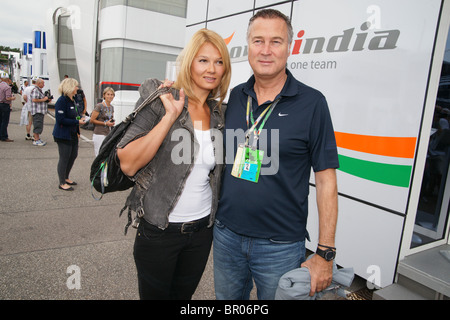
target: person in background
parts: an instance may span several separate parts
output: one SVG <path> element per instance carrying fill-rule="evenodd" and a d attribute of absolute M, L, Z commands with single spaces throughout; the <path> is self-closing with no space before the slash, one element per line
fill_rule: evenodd
<path fill-rule="evenodd" d="M 80 135 L 79 125 L 84 124 L 84 118 L 78 119 L 78 115 L 76 111 L 75 104 L 73 97 L 76 93 L 78 89 L 78 81 L 71 78 L 65 78 L 61 83 L 59 87 L 60 98 L 57 101 L 55 105 L 55 118 L 56 120 L 53 132 L 54 141 L 58 144 L 59 159 L 57 167 L 57 171 L 59 179 L 59 189 L 66 191 L 73 191 L 73 186 L 78 184 L 74 181 L 69 179 L 70 172 L 78 155 L 79 133 Z"/>
<path fill-rule="evenodd" d="M 86 98 L 84 92 L 80 87 L 77 91 L 76 95 L 74 96 L 74 100 L 76 104 L 77 110 L 79 116 L 82 117 L 86 116 L 86 111 L 87 105 Z"/>
<path fill-rule="evenodd" d="M 3 142 L 13 142 L 15 140 L 9 139 L 7 130 L 9 123 L 11 110 L 12 110 L 11 104 L 15 97 L 12 93 L 11 86 L 11 81 L 7 76 L 3 76 L 0 83 L 0 140 Z"/>
<path fill-rule="evenodd" d="M 139 291 L 141 299 L 191 299 L 201 278 L 211 250 L 212 229 L 217 203 L 223 163 L 222 140 L 216 136 L 223 128 L 223 112 L 221 105 L 227 94 L 231 73 L 231 65 L 228 50 L 222 37 L 211 30 L 201 29 L 195 33 L 178 58 L 179 72 L 175 84 L 169 81 L 161 82 L 154 79 L 146 80 L 139 89 L 141 96 L 137 106 L 160 86 L 172 87 L 170 93 L 165 94 L 139 113 L 118 145 L 117 154 L 123 172 L 137 181 L 126 203 L 129 211 L 142 213 L 135 240 L 134 256 L 138 274 Z M 183 140 L 185 161 L 180 161 L 180 135 Z"/>
<path fill-rule="evenodd" d="M 95 156 L 97 156 L 103 141 L 107 135 L 108 135 L 115 123 L 114 118 L 114 106 L 111 104 L 115 96 L 115 91 L 110 87 L 106 87 L 103 92 L 103 101 L 97 104 L 94 109 L 91 115 L 90 122 L 94 124 L 93 140 L 94 142 L 94 150 Z"/>
<path fill-rule="evenodd" d="M 32 90 L 33 90 L 36 84 L 37 78 L 32 77 L 32 84 L 28 86 L 24 89 L 23 94 L 22 96 L 25 102 L 24 108 L 25 106 L 28 113 L 28 123 L 26 126 L 26 130 L 27 134 L 26 135 L 25 140 L 34 140 L 34 137 L 31 136 L 31 130 L 33 122 L 33 118 L 31 114 L 31 98 L 30 100 Z"/>
<path fill-rule="evenodd" d="M 22 97 L 21 99 L 22 105 L 24 105 L 26 101 L 23 99 L 23 95 L 25 90 L 29 85 L 29 83 L 26 79 L 21 86 L 20 90 L 19 92 Z"/>
<path fill-rule="evenodd" d="M 21 126 L 25 125 L 26 131 L 26 135 L 25 140 L 32 140 L 31 135 L 32 119 L 30 114 L 28 110 L 27 102 L 25 94 L 26 89 L 29 87 L 28 81 L 26 79 L 21 87 L 20 92 L 22 105 L 23 105 L 21 114 L 20 123 Z"/>
<path fill-rule="evenodd" d="M 34 137 L 33 146 L 45 146 L 46 142 L 41 140 L 40 137 L 43 131 L 44 127 L 44 119 L 48 109 L 48 104 L 53 100 L 49 98 L 51 97 L 45 95 L 42 91 L 45 85 L 44 79 L 39 78 L 36 82 L 36 84 L 32 90 L 30 95 L 31 101 L 31 113 L 33 120 L 33 133 Z"/>

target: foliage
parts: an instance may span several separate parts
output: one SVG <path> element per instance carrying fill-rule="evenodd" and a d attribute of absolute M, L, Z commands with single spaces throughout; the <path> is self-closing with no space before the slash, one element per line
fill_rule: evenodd
<path fill-rule="evenodd" d="M 0 45 L 0 51 L 6 51 L 15 52 L 19 52 L 20 54 L 21 50 L 18 48 L 12 48 L 5 46 Z"/>

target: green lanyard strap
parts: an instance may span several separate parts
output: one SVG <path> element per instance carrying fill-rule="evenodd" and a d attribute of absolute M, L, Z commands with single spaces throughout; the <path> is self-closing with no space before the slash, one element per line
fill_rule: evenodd
<path fill-rule="evenodd" d="M 271 114 L 277 103 L 279 102 L 280 98 L 275 101 L 268 106 L 255 121 L 253 116 L 252 105 L 252 100 L 251 96 L 248 96 L 247 106 L 246 119 L 248 129 L 245 134 L 246 138 L 246 145 L 248 145 L 250 133 L 254 131 L 254 136 L 253 147 L 255 148 L 261 132 L 267 120 Z M 257 130 L 255 129 L 260 122 L 263 117 L 264 118 L 261 124 Z M 250 122 L 251 121 L 252 125 L 250 128 Z"/>

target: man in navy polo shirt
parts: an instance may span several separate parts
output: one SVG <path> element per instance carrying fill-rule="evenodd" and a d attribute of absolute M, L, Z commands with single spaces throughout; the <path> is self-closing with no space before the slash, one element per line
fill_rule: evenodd
<path fill-rule="evenodd" d="M 297 81 L 286 68 L 293 34 L 289 19 L 277 10 L 267 9 L 259 12 L 250 19 L 248 34 L 248 58 L 254 74 L 247 82 L 232 89 L 226 113 L 225 147 L 227 154 L 226 166 L 214 233 L 214 262 L 216 299 L 248 299 L 254 281 L 257 287 L 258 299 L 273 299 L 281 276 L 285 273 L 302 265 L 311 271 L 311 296 L 331 285 L 333 260 L 335 256 L 335 233 L 337 218 L 337 187 L 335 170 L 339 165 L 333 128 L 326 100 L 320 92 Z M 306 228 L 308 209 L 309 182 L 311 167 L 314 171 L 319 217 L 319 241 L 317 255 L 305 262 L 305 238 L 309 238 Z"/>

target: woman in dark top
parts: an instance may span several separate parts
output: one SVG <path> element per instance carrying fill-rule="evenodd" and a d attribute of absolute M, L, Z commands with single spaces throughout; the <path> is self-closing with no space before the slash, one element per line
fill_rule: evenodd
<path fill-rule="evenodd" d="M 78 87 L 78 81 L 71 78 L 66 78 L 61 83 L 59 87 L 59 91 L 61 95 L 55 105 L 55 115 L 56 121 L 53 132 L 54 140 L 58 144 L 59 158 L 57 169 L 59 180 L 59 189 L 66 191 L 70 191 L 74 190 L 72 186 L 77 183 L 69 179 L 69 175 L 78 154 L 79 126 L 85 124 L 84 119 L 78 116 L 73 96 L 77 93 Z"/>

